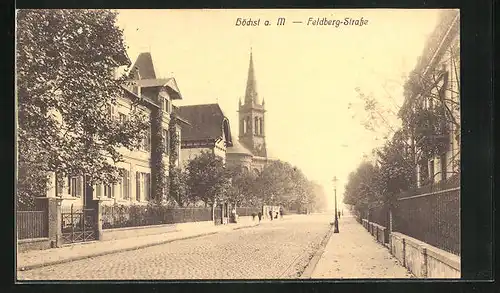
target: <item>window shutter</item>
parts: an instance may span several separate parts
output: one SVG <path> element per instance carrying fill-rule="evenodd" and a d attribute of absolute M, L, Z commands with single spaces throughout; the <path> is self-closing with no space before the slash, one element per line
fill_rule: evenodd
<path fill-rule="evenodd" d="M 129 171 L 127 170 L 125 170 L 124 175 L 123 198 L 128 200 L 129 198 L 129 185 L 130 187 L 129 178 Z"/>
<path fill-rule="evenodd" d="M 140 201 L 140 172 L 136 172 L 136 200 L 139 201 Z"/>
<path fill-rule="evenodd" d="M 150 175 L 151 174 L 147 173 L 145 175 L 145 194 L 146 200 L 150 200 L 151 198 L 151 192 L 150 179 Z"/>

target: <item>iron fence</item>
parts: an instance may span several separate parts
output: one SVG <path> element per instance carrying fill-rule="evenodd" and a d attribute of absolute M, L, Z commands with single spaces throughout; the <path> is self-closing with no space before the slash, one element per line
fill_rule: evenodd
<path fill-rule="evenodd" d="M 379 205 L 379 206 L 372 207 L 368 209 L 367 216 L 368 221 L 373 222 L 387 228 L 389 228 L 389 224 L 390 218 L 389 213 L 389 209 L 387 206 L 383 205 Z"/>
<path fill-rule="evenodd" d="M 460 187 L 447 189 L 429 193 L 398 199 L 395 204 L 392 213 L 392 217 L 393 231 L 399 232 L 449 252 L 460 255 Z"/>
<path fill-rule="evenodd" d="M 48 217 L 46 211 L 17 211 L 16 215 L 16 219 L 17 235 L 18 239 L 24 239 L 43 238 L 48 237 Z"/>
<path fill-rule="evenodd" d="M 252 216 L 252 214 L 253 214 L 257 215 L 260 210 L 261 212 L 261 208 L 243 207 L 237 207 L 236 210 L 237 215 L 241 217 L 244 216 Z"/>
<path fill-rule="evenodd" d="M 208 221 L 212 220 L 212 208 L 173 208 L 161 206 L 141 206 L 137 205 L 123 206 L 114 205 L 116 206 L 102 206 L 102 217 L 103 223 L 101 228 L 106 229 L 145 226 L 153 225 L 168 224 L 203 221 Z"/>

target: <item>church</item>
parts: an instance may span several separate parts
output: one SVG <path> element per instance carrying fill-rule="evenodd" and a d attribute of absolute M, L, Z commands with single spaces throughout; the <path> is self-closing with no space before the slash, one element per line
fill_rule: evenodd
<path fill-rule="evenodd" d="M 238 140 L 234 140 L 232 146 L 227 148 L 226 153 L 226 162 L 227 166 L 240 166 L 247 170 L 251 170 L 257 173 L 261 172 L 264 167 L 269 161 L 266 145 L 265 136 L 265 105 L 264 100 L 260 101 L 257 88 L 252 53 L 250 51 L 250 57 L 247 81 L 243 105 L 240 98 L 238 111 L 239 115 Z"/>

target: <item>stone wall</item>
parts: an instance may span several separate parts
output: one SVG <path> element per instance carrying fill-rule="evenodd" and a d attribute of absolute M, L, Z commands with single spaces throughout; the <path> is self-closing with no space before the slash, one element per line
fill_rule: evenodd
<path fill-rule="evenodd" d="M 417 277 L 422 278 L 460 278 L 461 276 L 460 257 L 437 248 L 403 234 L 395 232 L 390 233 L 391 241 L 391 253 L 407 268 Z"/>
<path fill-rule="evenodd" d="M 444 278 L 461 278 L 460 257 L 403 234 L 396 232 L 391 232 L 388 238 L 390 253 L 406 268 L 418 278 L 433 278 L 437 279 Z M 362 226 L 379 242 L 383 244 L 386 241 L 384 232 L 386 228 L 375 223 L 370 222 L 366 219 L 362 219 Z"/>

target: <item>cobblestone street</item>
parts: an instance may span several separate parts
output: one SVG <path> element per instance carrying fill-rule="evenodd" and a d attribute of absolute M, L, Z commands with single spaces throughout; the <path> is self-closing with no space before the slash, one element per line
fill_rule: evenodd
<path fill-rule="evenodd" d="M 175 241 L 170 243 L 137 250 L 113 254 L 25 271 L 18 271 L 18 280 L 90 280 L 173 279 L 258 279 L 281 278 L 298 278 L 319 246 L 329 229 L 330 215 L 313 215 L 296 217 L 292 220 L 276 220 L 259 226 L 220 233 L 193 239 Z"/>

